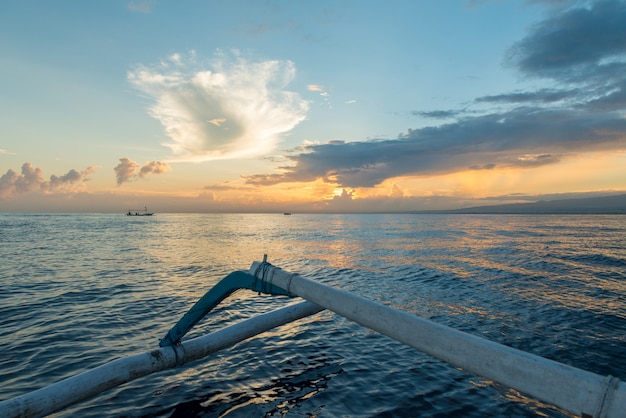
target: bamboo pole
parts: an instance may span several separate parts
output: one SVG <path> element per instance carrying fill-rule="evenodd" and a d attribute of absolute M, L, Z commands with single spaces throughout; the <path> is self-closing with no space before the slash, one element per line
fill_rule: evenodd
<path fill-rule="evenodd" d="M 270 294 L 279 288 L 279 293 L 302 297 L 310 301 L 262 315 L 203 337 L 114 361 L 46 388 L 0 403 L 0 416 L 43 416 L 85 399 L 119 384 L 199 358 L 277 326 L 320 311 L 325 308 L 367 327 L 468 371 L 505 385 L 584 417 L 611 418 L 623 417 L 626 410 L 626 384 L 611 376 L 605 377 L 556 362 L 474 336 L 310 280 L 296 274 L 289 273 L 264 262 L 253 262 L 248 275 L 242 274 L 226 277 L 240 282 L 242 287 Z M 206 308 L 210 310 L 214 298 L 223 299 L 220 291 L 218 296 L 211 294 L 197 309 L 206 313 Z M 198 318 L 187 319 L 192 326 Z M 233 284 L 228 282 L 227 292 Z"/>
<path fill-rule="evenodd" d="M 270 286 L 277 286 L 362 325 L 472 373 L 500 383 L 583 417 L 622 418 L 626 417 L 626 384 L 611 376 L 605 377 L 515 349 L 466 333 L 430 321 L 357 296 L 282 270 L 267 263 L 254 261 L 248 273 L 255 276 Z"/>
<path fill-rule="evenodd" d="M 179 345 L 170 346 L 121 358 L 56 383 L 50 386 L 7 400 L 0 402 L 0 418 L 26 417 L 42 417 L 89 398 L 111 388 L 150 374 L 179 366 L 187 362 L 205 357 L 213 353 L 276 327 L 319 312 L 322 308 L 310 302 L 302 302 L 260 315 L 204 336 L 185 341 Z"/>

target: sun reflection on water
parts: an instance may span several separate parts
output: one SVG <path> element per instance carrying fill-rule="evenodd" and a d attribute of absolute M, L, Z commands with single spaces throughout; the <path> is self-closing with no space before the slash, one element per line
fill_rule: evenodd
<path fill-rule="evenodd" d="M 6 356 L 0 356 L 1 396 L 24 392 L 36 382 L 44 386 L 53 376 L 70 375 L 127 353 L 153 347 L 167 330 L 215 283 L 233 270 L 247 269 L 267 253 L 271 264 L 426 318 L 524 350 L 605 375 L 617 375 L 626 368 L 621 351 L 626 341 L 623 331 L 626 314 L 626 250 L 621 244 L 626 238 L 626 228 L 621 217 L 390 215 L 174 214 L 162 214 L 145 221 L 110 215 L 36 218 L 22 217 L 6 230 L 0 278 L 4 297 L 0 320 Z M 453 398 L 471 416 L 474 404 L 492 414 L 564 416 L 553 408 L 487 381 L 472 377 L 327 311 L 245 341 L 206 360 L 187 365 L 184 369 L 133 383 L 67 411 L 67 415 L 101 416 L 103 408 L 117 415 L 128 415 L 138 407 L 147 415 L 221 414 L 278 415 L 300 410 L 318 416 L 387 413 L 399 416 L 418 407 L 434 413 L 433 405 L 445 405 L 445 413 L 461 413 L 448 401 Z M 228 298 L 191 331 L 187 338 L 201 335 L 295 301 L 241 290 Z"/>

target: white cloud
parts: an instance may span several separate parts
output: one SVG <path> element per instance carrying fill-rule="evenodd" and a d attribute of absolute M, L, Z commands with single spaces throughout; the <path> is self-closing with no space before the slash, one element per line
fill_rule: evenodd
<path fill-rule="evenodd" d="M 320 92 L 324 92 L 325 90 L 323 86 L 319 85 L 312 84 L 307 86 L 307 89 L 310 91 Z"/>
<path fill-rule="evenodd" d="M 332 109 L 332 105 L 330 101 L 330 94 L 326 89 L 324 86 L 315 84 L 311 84 L 307 85 L 307 90 L 314 92 L 318 92 L 321 97 L 322 95 L 322 104 L 328 107 L 328 108 Z"/>
<path fill-rule="evenodd" d="M 214 119 L 208 121 L 208 122 L 214 125 L 219 127 L 222 123 L 226 122 L 226 119 L 224 118 L 216 118 Z"/>
<path fill-rule="evenodd" d="M 172 63 L 177 64 L 177 65 L 182 64 L 182 56 L 178 53 L 173 53 L 169 58 L 169 59 Z"/>
<path fill-rule="evenodd" d="M 155 103 L 149 109 L 150 115 L 159 120 L 172 142 L 164 144 L 172 149 L 178 161 L 202 161 L 253 156 L 271 152 L 276 146 L 281 134 L 288 132 L 304 119 L 308 108 L 308 103 L 296 94 L 285 89 L 293 79 L 296 71 L 293 62 L 276 60 L 250 61 L 235 53 L 231 55 L 219 54 L 209 66 L 198 68 L 193 53 L 186 60 L 179 55 L 155 68 L 139 67 L 128 73 L 129 81 L 154 99 Z"/>

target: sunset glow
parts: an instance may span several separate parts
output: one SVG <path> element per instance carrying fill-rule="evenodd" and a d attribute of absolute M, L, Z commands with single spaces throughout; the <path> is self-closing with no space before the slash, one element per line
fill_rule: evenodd
<path fill-rule="evenodd" d="M 149 206 L 157 212 L 414 211 L 592 195 L 626 193 L 626 95 L 623 78 L 626 68 L 626 5 L 620 0 L 489 2 L 462 0 L 444 3 L 400 2 L 389 8 L 384 2 L 348 3 L 277 3 L 270 7 L 256 1 L 217 4 L 198 2 L 184 7 L 168 2 L 107 2 L 102 4 L 8 1 L 0 15 L 0 44 L 3 48 L 0 106 L 5 119 L 0 128 L 0 211 L 68 211 L 123 212 L 132 205 Z"/>

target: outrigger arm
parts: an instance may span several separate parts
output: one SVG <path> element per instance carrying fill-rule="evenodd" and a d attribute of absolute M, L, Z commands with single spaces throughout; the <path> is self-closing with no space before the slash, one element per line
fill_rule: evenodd
<path fill-rule="evenodd" d="M 248 273 L 243 271 L 236 271 L 229 274 L 221 280 L 194 304 L 189 310 L 167 333 L 159 342 L 159 346 L 163 347 L 180 344 L 182 337 L 186 334 L 214 308 L 222 301 L 236 291 L 242 289 L 249 289 L 261 293 L 278 296 L 282 295 L 292 297 L 296 296 L 282 288 L 275 285 L 263 279 L 265 276 L 265 271 L 272 265 L 266 262 L 267 256 L 264 256 L 263 262 L 259 264 L 254 275 Z"/>
<path fill-rule="evenodd" d="M 460 331 L 323 284 L 273 266 L 264 258 L 262 262 L 253 262 L 249 272 L 237 271 L 228 275 L 202 297 L 160 341 L 160 349 L 118 359 L 45 388 L 0 402 L 0 417 L 44 416 L 94 395 L 107 389 L 158 371 L 179 366 L 189 361 L 200 358 L 275 327 L 316 313 L 326 309 L 455 366 L 517 390 L 559 407 L 584 418 L 622 418 L 626 409 L 626 383 L 614 376 L 602 376 L 509 347 Z M 238 289 L 249 289 L 260 293 L 303 297 L 306 301 L 252 318 L 202 337 L 181 341 L 182 337 L 209 312 L 223 300 Z"/>
<path fill-rule="evenodd" d="M 262 262 L 253 262 L 249 273 L 235 272 L 218 283 L 216 291 L 210 290 L 168 333 L 160 344 L 176 344 L 187 331 L 223 299 L 237 289 L 245 288 L 268 294 L 299 296 L 317 305 L 412 347 L 472 373 L 500 383 L 567 410 L 585 418 L 590 417 L 606 418 L 613 417 L 623 417 L 626 410 L 626 384 L 614 376 L 602 376 L 493 342 L 419 317 L 308 279 L 297 274 L 287 272 L 270 264 L 265 255 Z"/>

